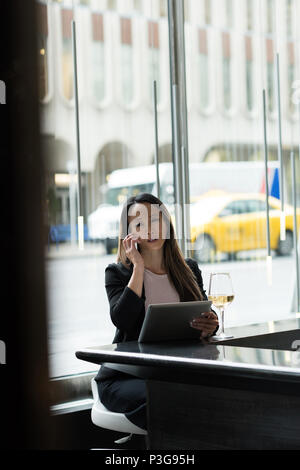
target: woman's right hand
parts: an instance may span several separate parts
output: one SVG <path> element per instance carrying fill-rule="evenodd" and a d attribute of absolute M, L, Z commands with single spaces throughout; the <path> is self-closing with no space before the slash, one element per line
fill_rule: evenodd
<path fill-rule="evenodd" d="M 142 256 L 135 246 L 135 243 L 138 243 L 139 238 L 135 235 L 131 234 L 128 234 L 124 239 L 122 243 L 125 250 L 126 256 L 132 263 L 135 267 L 136 266 L 144 267 L 144 261 Z"/>

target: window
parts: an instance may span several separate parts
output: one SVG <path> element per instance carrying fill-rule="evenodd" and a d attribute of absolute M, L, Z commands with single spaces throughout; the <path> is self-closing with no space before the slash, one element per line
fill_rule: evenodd
<path fill-rule="evenodd" d="M 157 102 L 160 103 L 161 93 L 160 66 L 160 51 L 159 44 L 160 40 L 159 35 L 159 23 L 152 21 L 148 21 L 148 43 L 149 65 L 149 94 L 150 100 L 152 103 L 153 89 L 153 83 L 155 79 L 157 83 Z"/>
<path fill-rule="evenodd" d="M 93 95 L 95 99 L 99 102 L 103 101 L 105 97 L 106 93 L 105 72 L 105 51 L 104 32 L 103 15 L 98 13 L 92 13 L 92 42 L 91 46 L 92 56 L 92 65 Z"/>
<path fill-rule="evenodd" d="M 190 196 L 204 201 L 194 220 L 192 230 L 195 237 L 195 247 L 204 243 L 196 226 L 208 232 L 215 248 L 209 255 L 199 248 L 191 252 L 191 256 L 198 259 L 206 286 L 210 272 L 224 269 L 230 271 L 238 292 L 244 291 L 239 303 L 232 303 L 228 310 L 227 324 L 240 324 L 257 320 L 278 318 L 284 310 L 288 316 L 285 301 L 289 305 L 290 290 L 294 284 L 293 257 L 276 258 L 274 241 L 273 286 L 268 286 L 265 271 L 266 243 L 264 188 L 263 140 L 261 95 L 262 81 L 266 88 L 269 117 L 274 117 L 276 105 L 276 81 L 274 53 L 275 48 L 274 5 L 279 3 L 282 14 L 286 0 L 268 2 L 268 17 L 267 19 L 267 0 L 235 0 L 231 2 L 216 0 L 210 3 L 216 9 L 215 15 L 205 22 L 205 8 L 209 3 L 204 0 L 194 0 L 192 9 L 194 18 L 191 27 L 193 31 L 193 45 L 189 35 L 186 44 L 186 56 L 194 58 L 187 69 L 187 92 L 192 98 L 199 96 L 203 107 L 208 101 L 217 106 L 212 106 L 209 114 L 195 112 L 195 102 L 188 111 Z M 282 15 L 278 33 L 282 54 L 282 66 L 288 59 L 290 64 L 297 60 L 295 38 L 285 38 L 285 16 Z M 268 123 L 269 160 L 277 160 L 277 122 L 273 120 Z M 287 115 L 283 113 L 283 120 L 286 131 L 282 136 L 286 156 L 284 160 L 290 164 L 288 156 L 291 131 Z M 254 285 L 257 292 L 264 293 L 264 305 L 254 314 L 250 306 Z M 285 268 L 286 293 L 282 292 L 275 280 L 278 275 L 281 279 L 279 264 L 281 260 Z M 271 225 L 272 238 L 277 239 L 279 223 L 272 210 Z M 222 210 L 223 217 L 214 217 L 213 206 L 226 207 L 226 213 Z M 254 119 L 243 119 L 240 100 L 244 106 Z M 243 194 L 243 201 L 230 204 L 227 199 L 236 193 L 238 199 Z M 274 172 L 270 164 L 270 190 L 274 185 Z M 287 83 L 287 77 L 283 74 L 281 80 L 283 92 Z M 207 82 L 205 72 L 208 59 L 210 75 Z M 202 25 L 214 23 L 213 29 Z M 289 72 L 292 81 L 292 65 Z M 243 274 L 247 272 L 247 283 Z M 291 180 L 286 171 L 286 179 Z M 243 309 L 243 319 L 239 316 Z M 210 91 L 207 96 L 207 83 Z M 251 283 L 251 296 L 248 288 Z"/>
<path fill-rule="evenodd" d="M 288 104 L 290 113 L 295 113 L 295 105 L 293 102 L 292 97 L 293 89 L 292 87 L 293 83 L 296 79 L 295 62 L 295 44 L 292 42 L 288 42 L 287 45 L 287 80 L 288 100 Z"/>
<path fill-rule="evenodd" d="M 190 20 L 190 7 L 189 0 L 185 0 L 184 3 L 184 18 L 185 22 L 189 22 Z"/>
<path fill-rule="evenodd" d="M 293 17 L 294 1 L 292 0 L 286 0 L 286 33 L 288 38 L 291 38 L 289 37 L 293 36 Z"/>
<path fill-rule="evenodd" d="M 247 31 L 252 31 L 253 29 L 253 0 L 246 0 L 246 27 Z"/>
<path fill-rule="evenodd" d="M 121 62 L 120 66 L 121 72 L 121 91 L 122 99 L 125 105 L 129 105 L 133 102 L 134 96 L 134 80 L 133 57 L 132 34 L 132 22 L 130 18 L 120 18 L 121 40 Z"/>
<path fill-rule="evenodd" d="M 248 212 L 265 212 L 266 210 L 266 202 L 258 199 L 254 199 L 252 200 L 248 200 L 247 202 L 248 208 Z"/>
<path fill-rule="evenodd" d="M 225 0 L 225 27 L 229 29 L 233 27 L 233 7 L 232 0 Z"/>
<path fill-rule="evenodd" d="M 275 27 L 275 14 L 274 1 L 272 0 L 266 0 L 266 31 L 269 35 L 270 34 L 274 33 Z"/>
<path fill-rule="evenodd" d="M 133 3 L 134 9 L 135 11 L 139 13 L 142 13 L 143 9 L 142 0 L 134 0 L 134 5 Z"/>
<path fill-rule="evenodd" d="M 219 217 L 223 217 L 226 216 L 243 214 L 248 212 L 247 200 L 237 200 L 229 203 L 222 211 L 219 215 Z"/>
<path fill-rule="evenodd" d="M 254 69 L 253 60 L 252 43 L 252 39 L 250 36 L 246 36 L 245 39 L 245 55 L 246 77 L 246 101 L 247 109 L 250 113 L 253 109 L 253 79 Z"/>
<path fill-rule="evenodd" d="M 72 10 L 66 9 L 62 9 L 61 12 L 62 43 L 62 87 L 63 95 L 67 100 L 71 100 L 73 97 L 73 65 L 72 44 L 72 40 L 71 25 L 73 18 L 73 14 Z"/>
<path fill-rule="evenodd" d="M 84 225 L 84 251 L 78 249 L 77 203 L 78 181 L 76 157 L 75 111 L 60 98 L 63 89 L 65 98 L 73 99 L 73 66 L 71 32 L 72 10 L 58 3 L 48 2 L 48 12 L 53 28 L 53 43 L 59 45 L 63 38 L 64 62 L 54 54 L 49 61 L 49 72 L 58 77 L 53 84 L 53 95 L 56 106 L 41 106 L 43 155 L 45 172 L 45 220 L 46 244 L 45 251 L 47 275 L 49 330 L 49 358 L 50 374 L 51 378 L 65 376 L 67 382 L 82 372 L 95 372 L 100 367 L 76 359 L 74 352 L 83 347 L 111 343 L 116 331 L 109 314 L 109 306 L 104 283 L 105 267 L 116 260 L 116 254 L 120 206 L 129 195 L 141 192 L 154 192 L 155 174 L 152 163 L 155 147 L 153 132 L 153 108 L 143 101 L 134 100 L 136 107 L 133 113 L 130 106 L 135 98 L 137 87 L 142 86 L 147 78 L 147 95 L 150 79 L 162 75 L 161 64 L 168 70 L 169 58 L 167 21 L 158 21 L 157 11 L 142 21 L 146 28 L 138 27 L 142 25 L 132 2 L 127 2 L 126 17 L 110 10 L 116 8 L 118 2 L 89 2 L 83 9 L 74 1 L 77 30 L 77 48 L 78 84 L 85 92 L 79 93 L 81 172 Z M 170 112 L 168 108 L 160 111 L 164 124 L 158 136 L 160 158 L 171 153 L 172 134 Z M 170 162 L 170 178 L 167 186 L 173 188 L 173 168 Z M 166 96 L 171 95 L 167 77 L 165 81 Z M 168 191 L 162 191 L 160 195 L 164 198 L 170 197 Z M 96 102 L 105 105 L 95 106 Z M 162 33 L 166 39 L 163 44 Z M 87 99 L 91 95 L 95 100 Z M 65 401 L 73 399 L 71 395 Z"/>
<path fill-rule="evenodd" d="M 274 44 L 272 39 L 266 39 L 266 52 L 267 58 L 266 66 L 267 76 L 267 104 L 269 112 L 274 112 L 275 108 L 275 73 L 274 54 L 273 47 L 274 49 Z"/>
<path fill-rule="evenodd" d="M 198 93 L 200 100 L 200 107 L 202 110 L 206 110 L 210 104 L 209 101 L 209 65 L 207 37 L 207 31 L 202 29 L 198 31 L 198 77 L 199 77 L 198 84 Z"/>
<path fill-rule="evenodd" d="M 80 131 L 84 224 L 84 251 L 78 250 L 77 209 L 78 176 L 76 172 L 75 113 L 61 98 L 61 94 L 70 101 L 73 97 L 73 68 L 71 38 L 72 11 L 65 3 L 47 2 L 51 31 L 47 30 L 44 12 L 40 24 L 40 38 L 39 49 L 44 47 L 49 61 L 41 61 L 41 99 L 49 92 L 49 76 L 56 76 L 51 87 L 56 106 L 41 106 L 43 157 L 45 172 L 45 231 L 48 237 L 45 249 L 48 296 L 50 377 L 77 375 L 82 372 L 95 372 L 99 366 L 76 360 L 74 351 L 87 347 L 110 344 L 116 329 L 111 322 L 104 282 L 105 266 L 116 261 L 116 244 L 121 203 L 131 194 L 155 191 L 155 170 L 152 164 L 155 150 L 153 110 L 148 101 L 135 99 L 140 88 L 149 96 L 153 80 L 157 79 L 159 99 L 167 97 L 169 106 L 159 106 L 158 129 L 160 162 L 169 161 L 160 166 L 162 201 L 171 204 L 177 189 L 173 181 L 171 111 L 171 92 L 167 74 L 170 62 L 169 58 L 167 0 L 153 2 L 155 14 L 142 18 L 137 15 L 138 2 L 126 2 L 126 18 L 114 10 L 124 3 L 103 0 L 97 4 L 90 1 L 83 9 L 74 1 L 79 34 L 77 46 L 79 81 L 99 103 L 105 101 L 105 106 L 96 106 L 84 93 L 80 94 Z M 209 272 L 220 269 L 231 271 L 234 287 L 239 294 L 227 312 L 227 326 L 272 319 L 289 313 L 290 289 L 292 284 L 294 260 L 291 256 L 280 257 L 273 263 L 274 283 L 271 288 L 267 284 L 263 265 L 252 261 L 265 260 L 264 201 L 257 197 L 263 190 L 264 175 L 261 106 L 257 120 L 244 119 L 241 113 L 227 113 L 236 102 L 235 83 L 244 82 L 246 92 L 243 98 L 248 110 L 252 110 L 256 95 L 254 77 L 262 78 L 268 67 L 268 102 L 270 109 L 274 109 L 274 37 L 264 29 L 262 43 L 255 35 L 250 0 L 248 4 L 247 33 L 245 29 L 245 8 L 232 9 L 241 1 L 229 2 L 222 0 L 189 0 L 193 17 L 186 28 L 187 88 L 192 103 L 187 115 L 180 116 L 179 125 L 187 117 L 191 198 L 201 198 L 203 202 L 195 223 L 211 225 L 211 236 L 216 247 L 216 257 L 200 264 L 206 287 Z M 289 84 L 295 72 L 296 46 L 293 37 L 279 37 L 290 66 Z M 231 220 L 219 220 L 224 232 L 209 218 L 217 204 L 219 210 L 226 205 L 227 214 L 238 214 Z M 270 159 L 277 159 L 276 123 L 270 123 L 274 131 L 269 140 Z M 284 116 L 283 148 L 288 156 L 290 123 Z M 214 21 L 213 6 L 217 12 L 221 1 L 227 27 Z M 253 292 L 258 292 L 263 303 L 253 312 Z M 287 203 L 291 202 L 290 172 L 286 172 Z M 255 61 L 257 43 L 262 44 L 261 60 Z M 53 43 L 63 47 L 48 53 L 52 32 Z M 179 65 L 184 62 L 178 50 L 172 50 Z M 86 83 L 86 64 L 91 67 L 90 81 Z M 246 222 L 248 218 L 254 220 L 248 235 Z M 213 27 L 203 25 L 203 5 L 205 9 L 205 24 Z M 264 8 L 263 25 L 268 20 Z M 197 258 L 198 254 L 190 252 L 188 256 Z M 270 164 L 270 181 L 274 174 Z M 234 57 L 235 48 L 242 52 Z M 232 201 L 233 193 L 237 193 L 237 200 Z M 276 240 L 276 224 L 272 229 Z M 109 90 L 111 100 L 105 100 Z"/>
<path fill-rule="evenodd" d="M 117 0 L 107 0 L 107 9 L 110 10 L 116 10 L 117 8 Z"/>
<path fill-rule="evenodd" d="M 207 25 L 211 25 L 212 21 L 211 3 L 211 0 L 204 0 L 204 16 L 205 24 Z"/>
<path fill-rule="evenodd" d="M 230 111 L 232 104 L 232 100 L 231 77 L 231 52 L 230 35 L 226 32 L 222 32 L 222 51 L 223 55 L 222 60 L 223 84 L 223 104 L 226 111 Z"/>
<path fill-rule="evenodd" d="M 159 0 L 159 16 L 162 17 L 167 17 L 168 15 L 168 9 L 167 0 Z"/>
<path fill-rule="evenodd" d="M 291 114 L 295 114 L 295 105 L 292 100 L 292 85 L 296 78 L 295 67 L 295 45 L 293 39 L 294 34 L 293 27 L 294 4 L 294 0 L 286 0 L 286 24 L 287 46 L 286 44 L 287 50 L 287 80 L 288 102 L 288 107 Z"/>

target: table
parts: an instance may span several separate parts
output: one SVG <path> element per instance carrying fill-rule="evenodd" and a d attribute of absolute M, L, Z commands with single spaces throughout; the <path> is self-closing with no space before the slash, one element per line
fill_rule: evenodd
<path fill-rule="evenodd" d="M 87 348 L 76 352 L 76 357 L 92 363 L 101 364 L 146 380 L 148 411 L 148 449 L 183 449 L 300 449 L 300 353 L 294 349 L 300 345 L 300 320 L 294 317 L 288 319 L 245 326 L 228 330 L 235 338 L 214 343 L 197 340 L 142 344 L 134 341 Z"/>

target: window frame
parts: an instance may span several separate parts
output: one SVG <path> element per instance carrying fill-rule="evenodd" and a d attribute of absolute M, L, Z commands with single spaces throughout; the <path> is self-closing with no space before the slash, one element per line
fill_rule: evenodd
<path fill-rule="evenodd" d="M 93 39 L 92 36 L 93 31 L 92 20 L 92 14 L 98 14 L 102 15 L 103 21 L 103 27 L 104 37 L 103 44 L 104 54 L 105 82 L 104 86 L 105 90 L 103 100 L 97 100 L 97 99 L 92 91 L 90 91 L 89 96 L 89 100 L 95 108 L 102 110 L 108 107 L 112 103 L 113 99 L 113 92 L 112 81 L 109 80 L 109 76 L 113 75 L 112 63 L 109 59 L 109 51 L 112 50 L 112 37 L 111 33 L 112 29 L 110 12 L 101 10 L 91 9 L 89 13 L 90 23 L 90 29 L 89 42 L 90 44 L 88 56 L 88 61 L 89 65 L 88 70 L 88 83 L 90 84 L 89 89 L 92 90 L 93 86 L 93 55 L 91 51 Z"/>

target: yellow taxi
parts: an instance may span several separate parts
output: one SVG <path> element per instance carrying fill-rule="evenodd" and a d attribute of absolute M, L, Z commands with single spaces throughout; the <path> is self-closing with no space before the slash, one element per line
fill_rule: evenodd
<path fill-rule="evenodd" d="M 237 253 L 242 251 L 262 249 L 267 247 L 266 232 L 266 202 L 264 194 L 256 193 L 228 193 L 221 191 L 209 192 L 198 198 L 190 205 L 191 245 L 194 258 L 201 262 L 210 262 L 216 260 L 216 254 L 225 253 L 234 259 Z M 271 250 L 275 250 L 278 255 L 285 256 L 291 254 L 293 247 L 293 208 L 289 205 L 285 205 L 286 223 L 286 240 L 280 240 L 280 215 L 281 207 L 279 199 L 269 196 L 270 244 Z M 300 210 L 297 209 L 297 225 L 299 231 L 300 219 Z"/>

